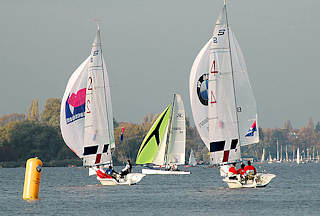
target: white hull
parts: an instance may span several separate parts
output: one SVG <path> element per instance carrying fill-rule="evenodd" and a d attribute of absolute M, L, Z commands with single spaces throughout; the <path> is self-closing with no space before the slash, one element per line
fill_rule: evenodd
<path fill-rule="evenodd" d="M 98 181 L 99 180 L 102 185 L 110 186 L 115 185 L 132 185 L 137 183 L 140 182 L 143 177 L 147 175 L 139 173 L 129 173 L 124 178 L 120 178 L 117 182 L 117 180 L 113 178 L 111 179 L 105 178 L 101 178 L 97 177 Z"/>
<path fill-rule="evenodd" d="M 145 174 L 156 174 L 171 175 L 188 175 L 191 173 L 188 171 L 175 171 L 155 169 L 142 169 L 142 173 Z"/>
<path fill-rule="evenodd" d="M 263 187 L 267 186 L 270 182 L 276 175 L 272 174 L 266 174 L 258 173 L 255 178 L 254 180 L 249 180 L 245 183 L 246 182 L 241 182 L 237 179 L 229 179 L 229 177 L 224 178 L 223 181 L 227 183 L 230 189 L 231 188 L 250 188 Z"/>

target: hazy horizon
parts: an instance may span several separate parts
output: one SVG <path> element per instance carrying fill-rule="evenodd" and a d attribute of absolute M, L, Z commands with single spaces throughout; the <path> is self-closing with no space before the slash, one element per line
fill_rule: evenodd
<path fill-rule="evenodd" d="M 98 19 L 100 24 L 104 55 L 107 65 L 109 75 L 114 116 L 117 121 L 140 122 L 146 114 L 159 113 L 170 103 L 174 92 L 182 94 L 187 114 L 193 123 L 189 97 L 189 76 L 191 67 L 198 52 L 211 36 L 218 15 L 223 5 L 223 0 L 212 0 L 194 1 L 188 0 L 164 1 L 147 0 L 115 1 L 62 1 L 39 0 L 23 1 L 14 0 L 3 2 L 0 12 L 0 30 L 2 37 L 0 54 L 2 75 L 0 116 L 12 113 L 26 113 L 33 99 L 38 98 L 42 109 L 46 99 L 53 97 L 62 98 L 68 80 L 73 72 L 89 54 L 96 30 L 94 19 Z M 260 127 L 282 127 L 284 120 L 291 120 L 294 128 L 299 128 L 307 123 L 308 118 L 312 117 L 315 123 L 320 120 L 319 113 L 320 102 L 317 96 L 320 75 L 317 71 L 320 29 L 318 25 L 320 2 L 315 0 L 297 1 L 275 1 L 228 0 L 228 9 L 229 23 L 238 40 L 245 57 L 251 82 L 257 102 Z"/>

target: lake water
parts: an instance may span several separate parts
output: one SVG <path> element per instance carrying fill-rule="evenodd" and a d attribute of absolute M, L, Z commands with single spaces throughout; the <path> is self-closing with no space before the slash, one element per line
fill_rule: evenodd
<path fill-rule="evenodd" d="M 94 177 L 88 177 L 88 171 L 84 168 L 58 168 L 44 167 L 42 172 L 39 197 L 40 201 L 26 202 L 22 198 L 25 168 L 0 168 L 0 215 L 132 215 L 142 216 L 159 215 L 220 215 L 302 215 L 320 215 L 320 164 L 282 164 L 276 163 L 271 164 L 256 165 L 258 171 L 265 171 L 277 175 L 266 188 L 248 189 L 228 189 L 226 184 L 222 180 L 216 168 L 190 168 L 192 174 L 188 176 L 152 175 L 145 176 L 139 184 L 130 186 L 101 186 Z M 135 172 L 142 170 L 138 167 L 134 167 Z M 115 168 L 119 170 L 120 166 Z"/>

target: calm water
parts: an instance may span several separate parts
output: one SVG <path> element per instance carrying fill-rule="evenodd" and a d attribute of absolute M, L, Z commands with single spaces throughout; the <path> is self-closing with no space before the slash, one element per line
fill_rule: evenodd
<path fill-rule="evenodd" d="M 138 185 L 130 186 L 100 186 L 94 177 L 88 177 L 86 168 L 43 168 L 39 197 L 39 201 L 29 203 L 22 199 L 25 168 L 0 168 L 0 215 L 131 215 L 181 215 L 185 216 L 190 215 L 288 215 L 320 215 L 320 164 L 303 164 L 299 165 L 281 164 L 265 164 L 256 166 L 259 171 L 266 171 L 278 175 L 266 188 L 252 189 L 228 189 L 215 168 L 190 168 L 192 174 L 188 176 L 146 176 Z M 140 171 L 140 168 L 135 167 L 134 171 Z"/>

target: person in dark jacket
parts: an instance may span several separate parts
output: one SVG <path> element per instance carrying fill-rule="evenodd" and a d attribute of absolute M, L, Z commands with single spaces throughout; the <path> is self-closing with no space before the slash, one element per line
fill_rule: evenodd
<path fill-rule="evenodd" d="M 126 165 L 124 169 L 122 169 L 120 173 L 121 177 L 123 177 L 128 174 L 131 173 L 132 167 L 130 160 L 127 160 L 127 161 Z"/>

